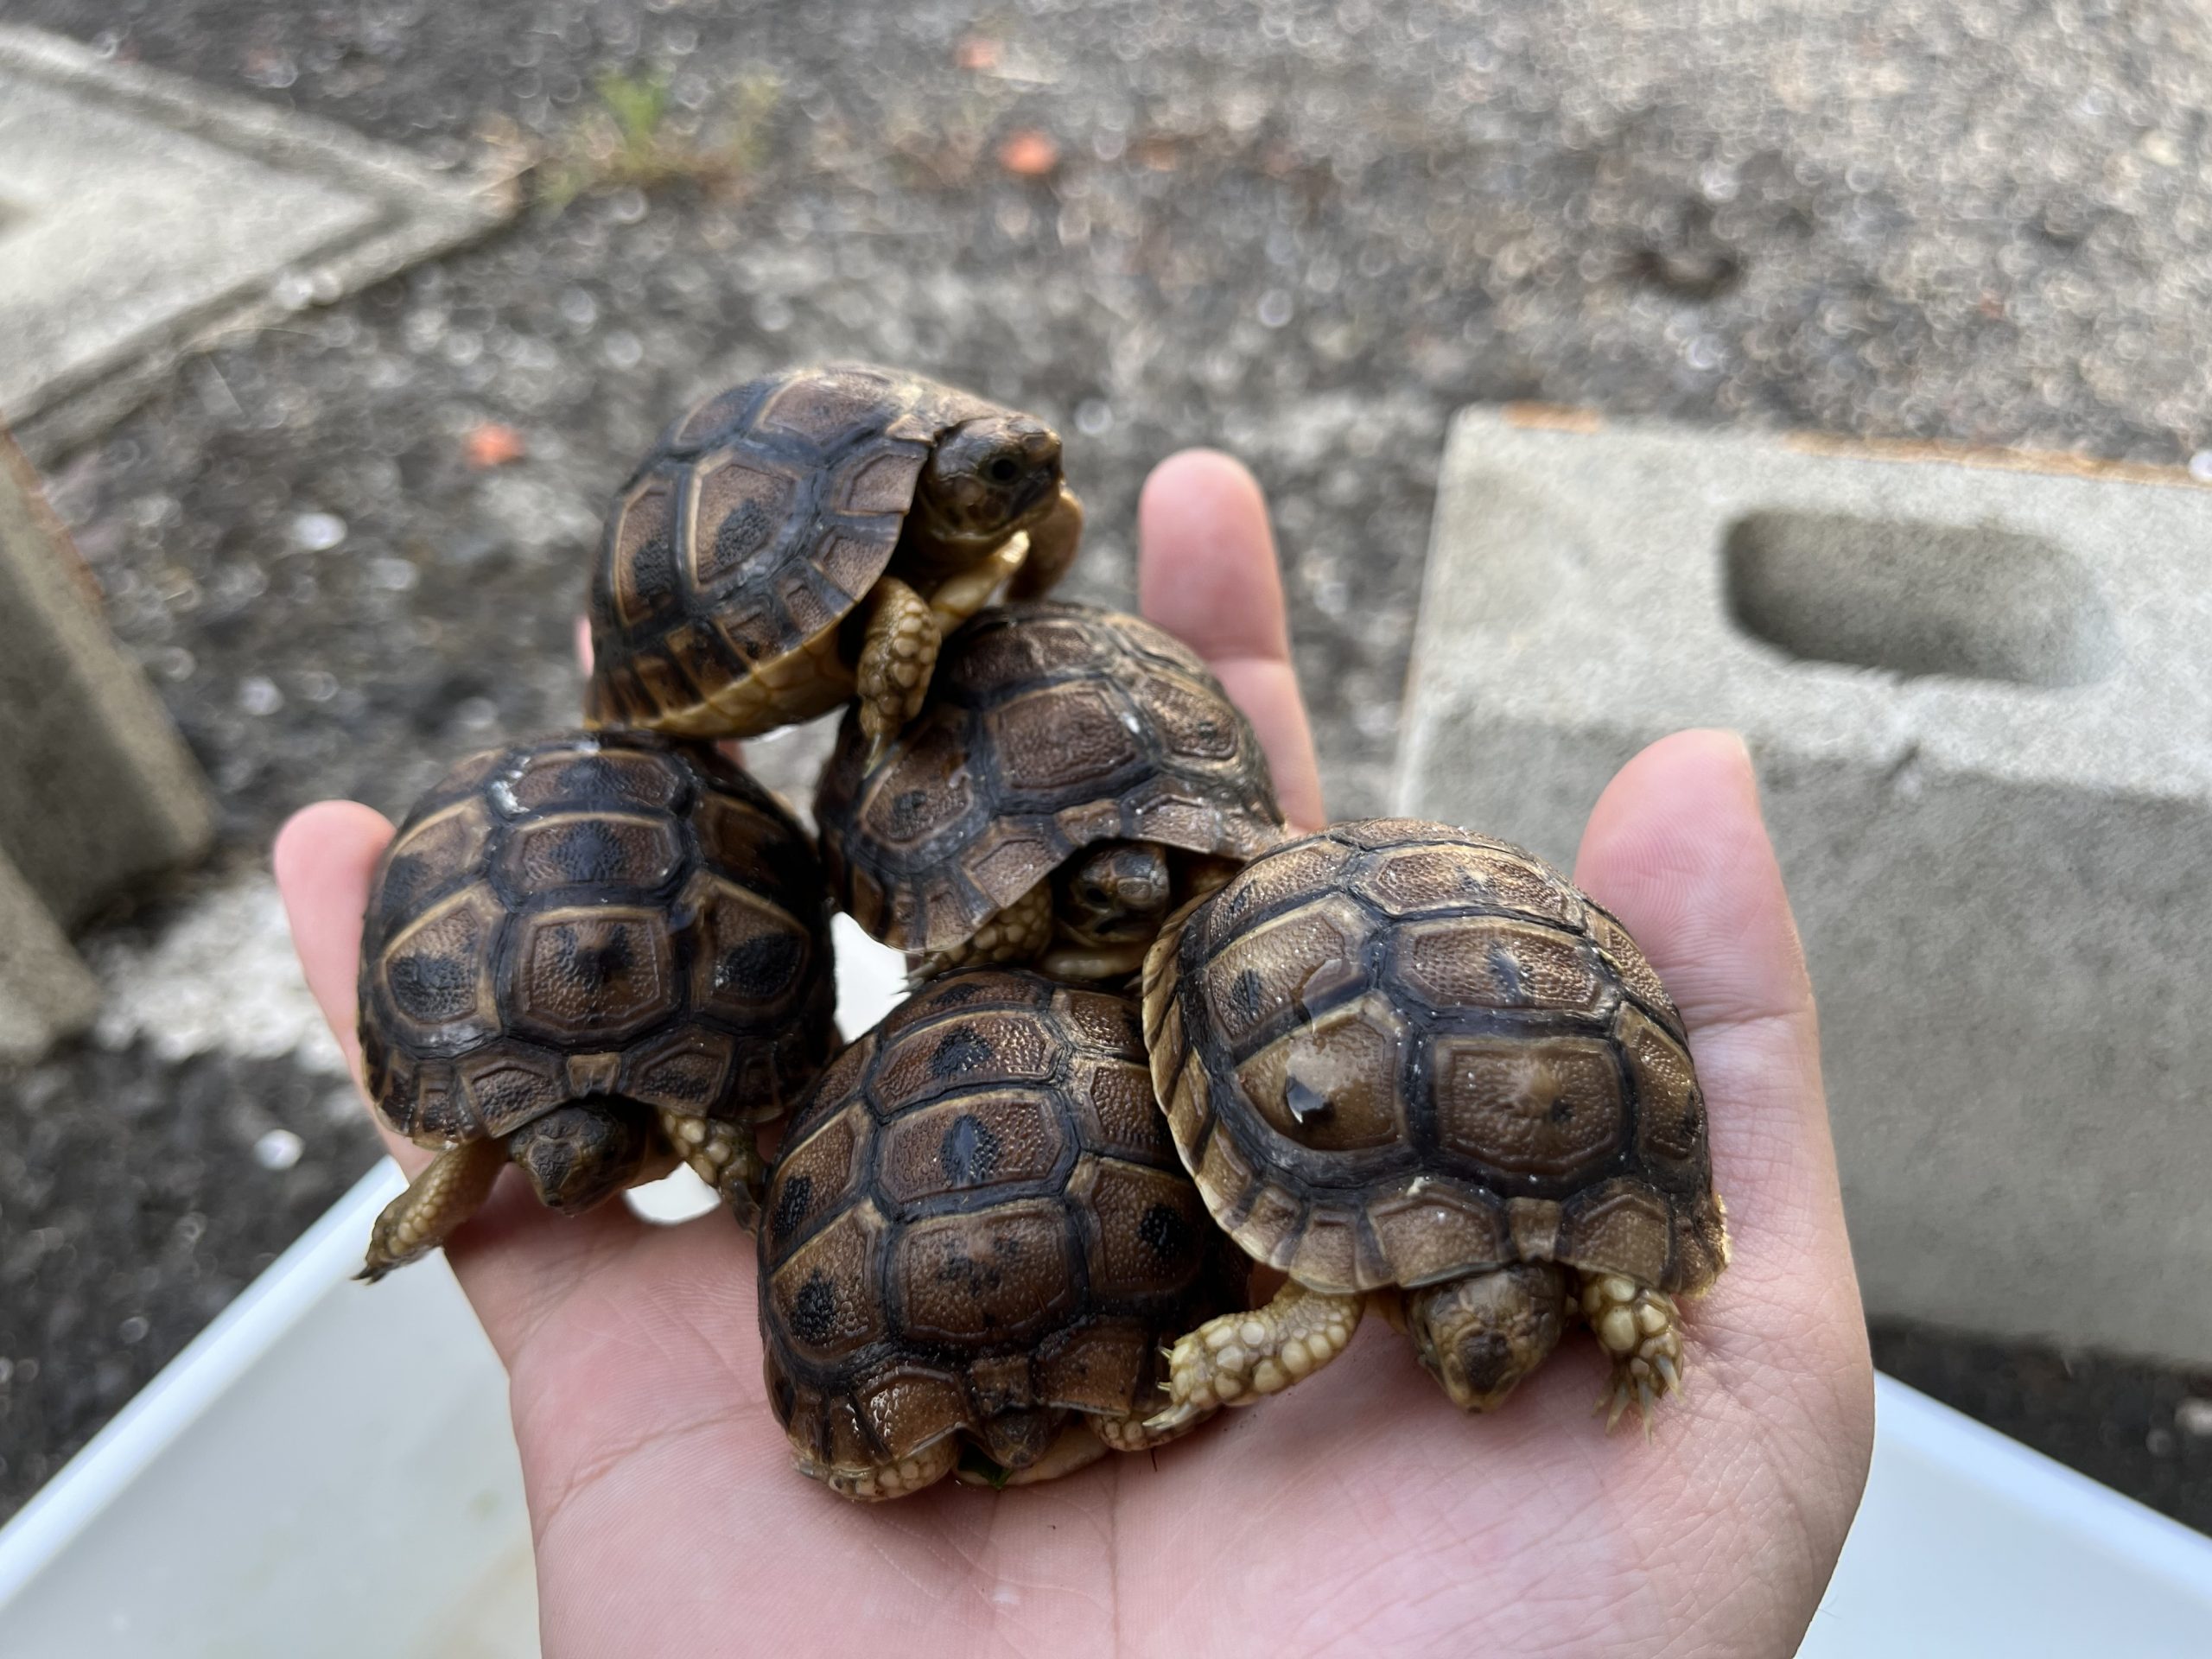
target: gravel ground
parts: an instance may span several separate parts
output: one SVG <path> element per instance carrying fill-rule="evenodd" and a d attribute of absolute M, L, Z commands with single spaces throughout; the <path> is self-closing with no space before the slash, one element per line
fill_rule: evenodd
<path fill-rule="evenodd" d="M 146 410 L 52 470 L 56 499 L 105 587 L 118 632 L 144 661 L 223 796 L 222 854 L 94 941 L 100 959 L 154 984 L 155 1011 L 0 1087 L 0 1511 L 19 1502 L 370 1160 L 373 1148 L 289 989 L 239 967 L 229 1004 L 175 1015 L 181 970 L 153 971 L 179 917 L 266 917 L 262 849 L 285 813 L 316 796 L 350 793 L 395 811 L 458 752 L 574 717 L 569 622 L 601 500 L 666 415 L 702 391 L 777 362 L 831 353 L 883 357 L 971 384 L 1058 423 L 1093 518 L 1077 596 L 1127 601 L 1135 490 L 1153 460 L 1193 442 L 1243 453 L 1270 487 L 1333 808 L 1382 807 L 1443 425 L 1461 403 L 1529 397 L 1685 420 L 2011 443 L 2173 462 L 2212 444 L 2198 339 L 2212 266 L 2212 27 L 2188 3 L 1524 3 L 1292 5 L 538 3 L 359 0 L 280 9 L 213 0 L 0 0 L 0 15 L 337 121 L 459 168 L 538 159 L 543 201 L 501 236 L 188 366 Z M 2212 1436 L 2188 1400 L 2212 1381 L 1885 1331 L 1891 1370 L 2201 1527 L 2212 1528 Z M 626 148 L 591 159 L 608 99 L 659 85 L 668 105 Z M 528 453 L 496 468 L 470 464 L 470 435 L 511 427 Z M 765 751 L 768 769 L 797 779 L 804 738 Z"/>

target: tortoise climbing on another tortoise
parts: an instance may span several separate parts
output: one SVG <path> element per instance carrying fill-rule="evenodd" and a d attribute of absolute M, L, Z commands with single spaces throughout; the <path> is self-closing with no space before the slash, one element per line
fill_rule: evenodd
<path fill-rule="evenodd" d="M 585 704 L 588 725 L 637 727 L 689 736 L 743 737 L 824 714 L 857 694 L 869 738 L 885 741 L 920 706 L 942 636 L 982 606 L 1003 582 L 1024 595 L 1045 592 L 1065 573 L 1080 540 L 1082 507 L 1062 478 L 1060 439 L 1037 419 L 931 381 L 860 365 L 792 369 L 753 380 L 706 400 L 665 431 L 619 493 L 609 514 L 588 596 L 594 668 Z"/>
<path fill-rule="evenodd" d="M 372 1279 L 436 1247 L 481 1204 L 504 1165 L 519 1166 L 544 1204 L 573 1214 L 683 1158 L 743 1210 L 761 1174 L 752 1125 L 786 1109 L 819 1071 L 836 1046 L 827 888 L 806 835 L 766 790 L 709 751 L 682 749 L 644 733 L 544 737 L 464 759 L 423 797 L 400 827 L 376 870 L 362 938 L 359 1027 L 369 1094 L 389 1127 L 441 1154 L 376 1221 L 363 1276 Z"/>
<path fill-rule="evenodd" d="M 1165 1427 L 1219 1403 L 1245 1404 L 1309 1375 L 1344 1348 L 1368 1300 L 1402 1292 L 1404 1322 L 1423 1363 L 1464 1409 L 1494 1408 L 1553 1349 L 1571 1314 L 1587 1321 L 1613 1363 L 1607 1423 L 1682 1386 L 1681 1299 L 1703 1293 L 1728 1259 L 1723 1205 L 1712 1187 L 1706 1113 L 1681 1017 L 1651 966 L 1618 920 L 1528 852 L 1435 823 L 1385 820 L 1344 824 L 1266 854 L 1165 931 L 1147 960 L 1143 995 L 1152 1074 L 1179 1150 L 1216 1219 L 1249 1255 L 1290 1275 L 1268 1306 L 1200 1326 L 1175 1344 Z"/>
<path fill-rule="evenodd" d="M 1211 1225 L 1154 1107 L 1134 1001 L 1011 969 L 969 969 L 936 979 L 834 1060 L 791 1124 L 768 1188 L 760 1243 L 760 1309 L 768 1396 L 802 1471 L 856 1500 L 906 1496 L 955 1469 L 996 1484 L 1053 1478 L 1116 1450 L 1139 1451 L 1181 1433 L 1201 1412 L 1156 1430 L 1144 1421 L 1164 1406 L 1162 1341 L 1230 1305 L 1245 1268 Z"/>
<path fill-rule="evenodd" d="M 1133 616 L 1051 601 L 987 609 L 948 639 L 922 714 L 871 764 L 867 731 L 849 715 L 819 785 L 815 810 L 835 897 L 873 937 L 918 957 L 922 975 L 974 962 L 1033 960 L 1055 978 L 1127 979 L 1173 907 L 1211 887 L 1286 833 L 1263 753 L 1249 725 L 1197 657 L 1172 636 Z"/>

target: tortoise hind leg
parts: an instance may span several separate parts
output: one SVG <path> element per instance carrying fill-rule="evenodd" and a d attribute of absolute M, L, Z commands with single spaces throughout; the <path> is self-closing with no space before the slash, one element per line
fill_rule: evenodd
<path fill-rule="evenodd" d="M 872 742 L 867 763 L 874 766 L 901 729 L 920 709 L 942 643 L 943 629 L 930 605 L 906 582 L 887 575 L 878 581 L 871 600 L 855 671 L 861 729 Z"/>
<path fill-rule="evenodd" d="M 1289 1280 L 1265 1307 L 1213 1319 L 1179 1340 L 1169 1354 L 1169 1408 L 1147 1420 L 1147 1427 L 1160 1433 L 1195 1421 L 1198 1415 L 1217 1405 L 1241 1406 L 1283 1389 L 1326 1364 L 1347 1346 L 1363 1312 L 1364 1298 L 1361 1294 L 1316 1292 Z"/>
<path fill-rule="evenodd" d="M 380 1213 L 373 1224 L 364 1264 L 357 1277 L 369 1283 L 440 1247 L 483 1203 L 507 1159 L 505 1147 L 498 1140 L 484 1139 L 467 1142 L 439 1154 Z"/>
<path fill-rule="evenodd" d="M 1667 1395 L 1682 1391 L 1685 1366 L 1681 1316 L 1674 1298 L 1618 1274 L 1584 1274 L 1579 1300 L 1580 1310 L 1612 1363 L 1612 1374 L 1595 1408 L 1605 1410 L 1609 1433 L 1629 1405 L 1635 1404 L 1648 1434 L 1653 1406 Z"/>
<path fill-rule="evenodd" d="M 732 1207 L 741 1224 L 751 1230 L 757 1225 L 760 1201 L 765 1192 L 767 1167 L 760 1154 L 753 1126 L 677 1112 L 664 1107 L 656 1109 L 657 1122 L 664 1139 L 690 1167 Z"/>

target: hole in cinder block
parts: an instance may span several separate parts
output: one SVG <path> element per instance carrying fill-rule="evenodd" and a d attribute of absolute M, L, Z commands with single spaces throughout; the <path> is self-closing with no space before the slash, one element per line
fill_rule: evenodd
<path fill-rule="evenodd" d="M 1974 528 L 1810 513 L 1769 512 L 1749 515 L 1729 527 L 1725 543 L 1727 600 L 1733 621 L 1746 633 L 1803 658 L 1886 670 L 1906 675 L 1947 675 L 2046 687 L 2077 686 L 2103 678 L 2120 664 L 2120 651 L 2111 614 L 2087 568 L 2064 549 L 2046 538 L 1989 526 Z"/>

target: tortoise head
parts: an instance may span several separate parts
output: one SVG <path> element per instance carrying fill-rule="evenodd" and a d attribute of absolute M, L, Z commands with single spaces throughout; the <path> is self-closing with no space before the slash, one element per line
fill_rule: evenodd
<path fill-rule="evenodd" d="M 1165 850 L 1155 842 L 1116 841 L 1094 849 L 1063 867 L 1058 912 L 1066 930 L 1084 944 L 1104 944 L 1132 940 L 1148 941 L 1157 931 L 1169 907 L 1173 887 Z"/>
<path fill-rule="evenodd" d="M 573 1100 L 519 1127 L 506 1138 L 508 1158 L 524 1172 L 543 1204 L 564 1214 L 579 1214 L 631 1184 L 642 1169 L 654 1145 L 645 1107 L 601 1096 L 588 1103 Z"/>
<path fill-rule="evenodd" d="M 1563 1331 L 1567 1284 L 1565 1272 L 1554 1263 L 1518 1263 L 1427 1286 L 1406 1294 L 1407 1327 L 1421 1362 L 1437 1379 L 1455 1405 L 1470 1411 L 1492 1410 L 1554 1350 Z"/>
<path fill-rule="evenodd" d="M 922 473 L 915 509 L 930 539 L 950 545 L 970 544 L 987 550 L 1042 517 L 1058 500 L 1062 485 L 1061 441 L 1054 432 L 1029 416 L 1007 412 L 964 422 L 937 446 Z"/>

